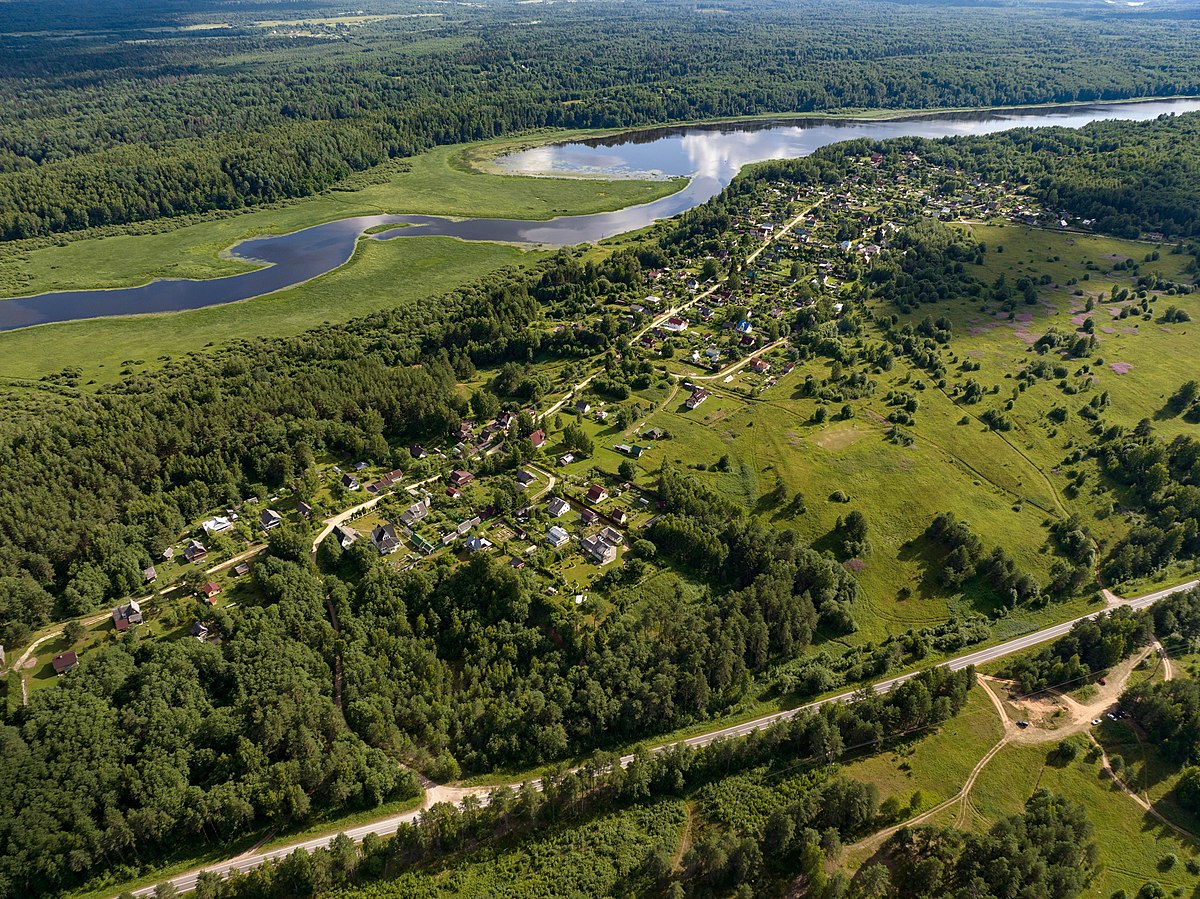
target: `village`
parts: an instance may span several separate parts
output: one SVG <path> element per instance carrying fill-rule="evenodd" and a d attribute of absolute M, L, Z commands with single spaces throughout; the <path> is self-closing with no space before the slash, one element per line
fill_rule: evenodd
<path fill-rule="evenodd" d="M 604 573 L 636 559 L 635 573 L 645 571 L 654 547 L 637 554 L 639 535 L 663 509 L 651 480 L 642 475 L 664 463 L 670 415 L 704 415 L 711 400 L 726 408 L 708 417 L 714 422 L 742 397 L 760 396 L 792 373 L 801 355 L 789 337 L 794 328 L 837 331 L 862 297 L 857 285 L 872 265 L 895 250 L 893 236 L 915 218 L 1032 222 L 1047 218 L 1011 185 L 990 185 L 926 163 L 910 153 L 886 168 L 879 154 L 859 158 L 836 188 L 772 184 L 734 217 L 723 248 L 699 260 L 682 256 L 675 265 L 645 273 L 652 292 L 643 297 L 615 296 L 597 305 L 594 319 L 547 323 L 555 330 L 588 328 L 605 316 L 617 315 L 630 357 L 649 362 L 657 376 L 651 385 L 617 402 L 594 387 L 595 372 L 576 383 L 558 381 L 565 393 L 546 409 L 510 403 L 489 420 L 464 419 L 440 445 L 396 447 L 386 461 L 324 460 L 305 492 L 280 492 L 212 512 L 143 572 L 146 595 L 131 597 L 94 624 L 90 639 L 69 649 L 63 640 L 46 640 L 46 662 L 29 681 L 33 689 L 74 668 L 87 645 L 135 632 L 221 641 L 218 611 L 254 594 L 252 567 L 273 531 L 287 523 L 310 534 L 315 559 L 324 542 L 338 554 L 363 545 L 397 571 L 425 564 L 462 563 L 483 552 L 536 577 L 547 595 L 595 619 L 606 613 Z M 160 614 L 171 598 L 198 603 L 198 609 Z"/>

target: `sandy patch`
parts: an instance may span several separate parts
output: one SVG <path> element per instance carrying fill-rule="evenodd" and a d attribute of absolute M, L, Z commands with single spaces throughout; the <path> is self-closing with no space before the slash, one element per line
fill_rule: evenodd
<path fill-rule="evenodd" d="M 1117 374 L 1126 374 L 1134 368 L 1131 363 L 1118 362 L 1109 364 L 1109 368 Z"/>

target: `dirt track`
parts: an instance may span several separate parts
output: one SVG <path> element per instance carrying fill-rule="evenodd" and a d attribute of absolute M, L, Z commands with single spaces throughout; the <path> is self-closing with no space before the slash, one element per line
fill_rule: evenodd
<path fill-rule="evenodd" d="M 1093 720 L 1100 718 L 1114 706 L 1137 665 L 1150 655 L 1157 654 L 1164 663 L 1164 676 L 1170 680 L 1169 661 L 1156 643 L 1108 671 L 1103 686 L 1097 685 L 1097 694 L 1085 704 L 1057 691 L 1047 691 L 1034 697 L 1024 697 L 1009 701 L 1024 717 L 1014 719 L 996 687 L 1006 690 L 1014 685 L 1004 680 L 977 675 L 977 680 L 1000 717 L 1004 730 L 1002 737 L 980 758 L 957 793 L 917 816 L 879 831 L 848 847 L 847 852 L 876 849 L 901 828 L 921 824 L 957 804 L 959 808 L 955 827 L 966 827 L 971 810 L 970 795 L 977 780 L 990 761 L 1008 744 L 1036 745 L 1059 741 L 1072 735 L 1090 730 Z M 1143 808 L 1169 827 L 1186 836 L 1192 836 L 1161 816 L 1144 798 L 1139 796 L 1114 775 L 1102 750 L 1102 762 L 1110 777 Z M 1017 720 L 1030 721 L 1029 726 L 1022 728 L 1017 725 Z M 1053 722 L 1053 727 L 1042 726 L 1038 721 Z"/>

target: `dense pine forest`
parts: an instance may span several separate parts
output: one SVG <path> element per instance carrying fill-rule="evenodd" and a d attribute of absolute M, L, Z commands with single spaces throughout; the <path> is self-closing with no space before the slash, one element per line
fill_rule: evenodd
<path fill-rule="evenodd" d="M 89 4 L 30 3 L 4 12 L 10 25 L 0 39 L 0 238 L 7 240 L 247 206 L 314 194 L 388 159 L 404 158 L 436 144 L 462 142 L 543 127 L 604 128 L 717 117 L 846 109 L 921 109 L 1050 103 L 1200 93 L 1195 63 L 1200 37 L 1186 10 L 1137 20 L 1136 34 L 1121 13 L 957 8 L 952 18 L 923 5 L 886 6 L 841 0 L 800 10 L 781 3 L 733 4 L 712 12 L 690 6 L 589 3 L 560 8 L 531 25 L 525 7 L 384 4 L 383 19 L 361 28 L 257 27 L 254 22 L 337 14 L 316 4 L 215 7 L 117 3 L 101 31 L 73 31 Z"/>

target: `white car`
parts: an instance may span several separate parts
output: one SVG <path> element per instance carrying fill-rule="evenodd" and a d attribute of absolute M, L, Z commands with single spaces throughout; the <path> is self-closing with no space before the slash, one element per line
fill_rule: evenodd
<path fill-rule="evenodd" d="M 1094 726 L 1100 725 L 1102 723 L 1101 719 L 1097 718 L 1092 720 L 1091 723 Z"/>

